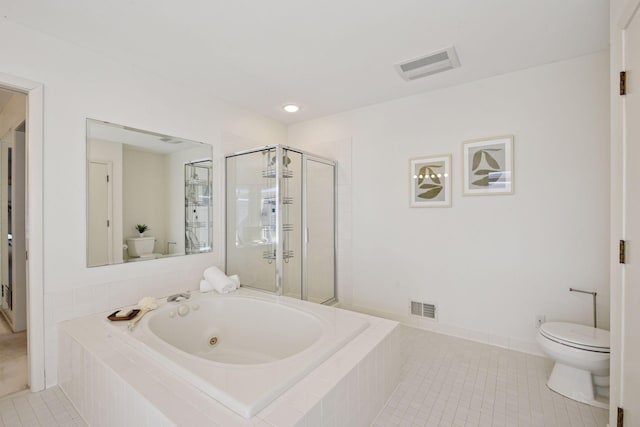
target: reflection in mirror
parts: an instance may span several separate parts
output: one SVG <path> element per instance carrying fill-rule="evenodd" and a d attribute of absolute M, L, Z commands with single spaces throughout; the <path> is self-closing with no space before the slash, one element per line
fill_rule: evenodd
<path fill-rule="evenodd" d="M 87 264 L 90 267 L 212 251 L 212 147 L 206 144 L 87 118 Z"/>

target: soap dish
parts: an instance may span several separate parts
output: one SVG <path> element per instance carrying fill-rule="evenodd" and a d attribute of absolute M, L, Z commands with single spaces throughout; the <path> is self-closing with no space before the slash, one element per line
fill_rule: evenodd
<path fill-rule="evenodd" d="M 114 321 L 128 321 L 133 319 L 140 311 L 140 309 L 132 309 L 132 310 L 128 312 L 126 316 L 117 316 L 117 315 L 120 311 L 121 310 L 117 310 L 107 317 L 109 320 Z"/>

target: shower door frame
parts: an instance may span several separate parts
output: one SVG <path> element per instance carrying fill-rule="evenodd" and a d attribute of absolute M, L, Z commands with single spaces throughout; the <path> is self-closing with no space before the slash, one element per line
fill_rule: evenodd
<path fill-rule="evenodd" d="M 309 159 L 333 166 L 333 196 L 334 202 L 333 217 L 333 263 L 334 267 L 333 282 L 333 297 L 322 304 L 331 304 L 337 300 L 337 228 L 337 213 L 338 209 L 337 184 L 337 161 L 313 154 L 304 150 L 280 144 L 275 144 L 236 152 L 226 155 L 224 164 L 225 172 L 225 194 L 227 190 L 226 186 L 227 178 L 227 159 L 234 157 L 271 150 L 275 150 L 276 161 L 275 166 L 275 173 L 277 178 L 276 193 L 277 206 L 276 215 L 276 228 L 275 232 L 276 244 L 275 275 L 276 290 L 275 295 L 282 296 L 284 292 L 284 271 L 283 246 L 282 213 L 283 209 L 282 196 L 282 160 L 285 150 L 295 152 L 302 156 L 301 178 L 302 196 L 301 204 L 302 208 L 301 229 L 302 241 L 301 268 L 302 272 L 301 283 L 301 300 L 306 300 L 307 288 L 307 243 L 306 227 L 307 223 L 306 210 L 306 160 Z M 226 205 L 228 197 L 225 195 L 225 249 L 229 238 L 227 210 Z M 228 258 L 225 252 L 225 272 L 227 268 Z M 257 290 L 272 293 L 263 289 L 250 287 Z"/>
<path fill-rule="evenodd" d="M 338 220 L 337 215 L 338 208 L 337 187 L 337 162 L 333 160 L 302 151 L 297 151 L 302 154 L 302 234 L 302 277 L 301 300 L 308 300 L 308 245 L 309 235 L 308 228 L 307 203 L 308 199 L 307 190 L 307 161 L 309 160 L 331 166 L 333 169 L 333 264 L 333 297 L 321 303 L 324 304 L 333 304 L 337 299 L 337 242 L 338 238 L 337 231 Z"/>

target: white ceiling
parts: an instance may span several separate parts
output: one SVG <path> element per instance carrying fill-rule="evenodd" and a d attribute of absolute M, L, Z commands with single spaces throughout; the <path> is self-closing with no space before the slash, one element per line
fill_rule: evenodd
<path fill-rule="evenodd" d="M 200 0 L 1 0 L 0 13 L 10 20 L 152 72 L 179 84 L 206 91 L 212 95 L 251 109 L 285 123 L 291 123 L 388 100 L 585 54 L 608 48 L 608 0 Z M 406 83 L 396 73 L 392 64 L 454 44 L 462 64 L 459 69 Z M 288 102 L 300 104 L 303 110 L 293 115 L 282 111 L 281 106 Z"/>

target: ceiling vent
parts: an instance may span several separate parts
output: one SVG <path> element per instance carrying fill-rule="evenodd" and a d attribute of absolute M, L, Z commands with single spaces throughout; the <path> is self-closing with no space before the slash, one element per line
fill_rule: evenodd
<path fill-rule="evenodd" d="M 456 53 L 455 49 L 452 45 L 451 47 L 417 58 L 411 60 L 396 64 L 395 68 L 404 80 L 409 81 L 437 73 L 449 70 L 460 66 L 460 62 Z"/>

